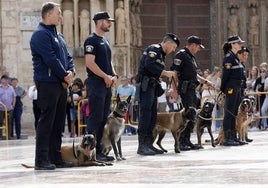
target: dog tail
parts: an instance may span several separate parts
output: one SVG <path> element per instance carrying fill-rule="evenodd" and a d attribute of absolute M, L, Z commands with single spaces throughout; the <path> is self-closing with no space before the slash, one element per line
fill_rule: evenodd
<path fill-rule="evenodd" d="M 22 163 L 21 165 L 26 168 L 34 168 L 34 166 L 33 165 L 29 165 L 25 164 Z"/>

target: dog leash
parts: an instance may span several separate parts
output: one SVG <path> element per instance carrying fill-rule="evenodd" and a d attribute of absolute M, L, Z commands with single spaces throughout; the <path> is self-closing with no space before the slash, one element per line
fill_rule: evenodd
<path fill-rule="evenodd" d="M 178 110 L 179 111 L 183 109 L 184 107 L 181 101 L 181 98 L 177 99 L 175 103 L 176 103 Z M 171 87 L 172 83 L 174 83 L 176 90 L 177 93 L 177 89 L 178 87 L 176 81 L 175 83 L 175 79 L 172 75 L 171 80 L 169 86 L 168 90 L 169 89 L 173 89 Z"/>

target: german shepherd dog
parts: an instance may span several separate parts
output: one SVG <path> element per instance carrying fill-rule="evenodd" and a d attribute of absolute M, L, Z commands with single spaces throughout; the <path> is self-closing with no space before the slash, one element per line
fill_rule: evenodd
<path fill-rule="evenodd" d="M 211 128 L 212 122 L 212 114 L 214 106 L 214 103 L 207 100 L 203 103 L 202 109 L 200 109 L 197 113 L 196 131 L 197 133 L 198 145 L 202 148 L 201 138 L 204 131 L 204 127 L 205 129 L 206 127 L 211 138 L 211 144 L 214 148 L 215 147 L 214 140 Z"/>
<path fill-rule="evenodd" d="M 238 109 L 238 113 L 236 117 L 236 128 L 238 135 L 239 139 L 242 141 L 246 141 L 248 126 L 249 124 L 252 120 L 252 113 L 249 117 L 249 113 L 252 108 L 252 100 L 249 98 L 244 98 L 241 102 Z"/>
<path fill-rule="evenodd" d="M 196 116 L 196 112 L 195 108 L 191 107 L 187 109 L 183 108 L 181 111 L 177 112 L 168 112 L 158 113 L 157 116 L 156 125 L 153 131 L 153 136 L 155 140 L 158 134 L 157 146 L 158 145 L 161 149 L 162 151 L 167 152 L 167 150 L 162 147 L 161 142 L 165 135 L 166 131 L 166 130 L 170 130 L 172 133 L 175 142 L 174 149 L 176 153 L 180 153 L 180 144 L 179 142 L 182 131 L 183 132 L 187 125 L 189 121 L 195 121 Z"/>
<path fill-rule="evenodd" d="M 86 134 L 85 136 L 84 134 L 82 141 L 80 145 L 66 146 L 62 146 L 61 149 L 62 159 L 67 162 L 71 162 L 75 165 L 73 166 L 99 166 L 112 165 L 112 163 L 109 163 L 101 161 L 97 161 L 96 158 L 96 149 L 95 151 L 96 141 L 95 136 L 91 134 Z"/>
<path fill-rule="evenodd" d="M 113 147 L 114 154 L 116 158 L 116 160 L 124 160 L 126 159 L 122 156 L 121 141 L 121 137 L 124 132 L 125 128 L 125 118 L 131 98 L 131 96 L 128 97 L 126 101 L 125 100 L 121 100 L 119 96 L 117 96 L 116 105 L 114 110 L 108 117 L 107 122 L 104 128 L 103 134 L 101 142 L 102 148 L 102 153 L 107 156 Z"/>

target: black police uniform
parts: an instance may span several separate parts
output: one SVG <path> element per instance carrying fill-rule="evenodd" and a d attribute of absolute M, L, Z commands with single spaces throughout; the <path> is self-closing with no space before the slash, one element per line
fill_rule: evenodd
<path fill-rule="evenodd" d="M 194 55 L 190 52 L 188 48 L 184 47 L 175 55 L 173 63 L 171 68 L 172 70 L 176 70 L 178 73 L 178 78 L 179 82 L 178 87 L 178 91 L 181 97 L 182 103 L 184 107 L 184 108 L 195 107 L 196 107 L 197 101 L 196 93 L 195 88 L 199 85 L 199 81 L 197 79 L 197 66 Z M 187 126 L 186 128 L 181 135 L 180 142 L 180 146 L 181 150 L 186 150 L 187 145 L 193 149 L 197 149 L 197 147 L 191 143 L 190 139 L 190 135 L 194 127 L 194 122 L 190 121 Z"/>
<path fill-rule="evenodd" d="M 223 126 L 225 141 L 224 140 L 224 145 L 239 145 L 239 142 L 236 135 L 235 122 L 236 124 L 235 119 L 237 114 L 239 105 L 241 101 L 241 86 L 243 85 L 244 69 L 243 65 L 241 63 L 236 55 L 231 51 L 229 51 L 225 56 L 223 60 L 222 80 L 220 89 L 226 96 L 225 95 L 224 113 Z"/>
<path fill-rule="evenodd" d="M 90 108 L 90 112 L 89 117 L 87 121 L 87 125 L 86 129 L 89 134 L 95 134 L 97 138 L 96 153 L 100 155 L 101 153 L 101 141 L 103 130 L 107 120 L 107 118 L 110 112 L 110 106 L 112 94 L 111 88 L 107 88 L 103 78 L 96 75 L 88 68 L 87 69 L 88 79 L 87 83 L 87 87 L 88 101 Z M 100 37 L 94 33 L 89 35 L 84 44 L 84 54 L 90 54 L 95 55 L 95 61 L 99 68 L 108 75 L 114 75 L 111 63 L 111 51 L 110 46 L 108 40 L 104 37 Z"/>
<path fill-rule="evenodd" d="M 159 78 L 161 74 L 164 69 L 165 63 L 164 64 L 166 55 L 162 48 L 161 44 L 153 44 L 148 47 L 144 52 L 140 62 L 139 73 L 137 78 L 137 82 L 140 88 L 140 112 L 138 129 L 138 133 L 139 145 L 137 153 L 144 155 L 152 155 L 158 153 L 163 153 L 162 151 L 157 149 L 153 147 L 153 137 L 152 133 L 155 126 L 157 115 L 157 93 L 160 83 Z"/>

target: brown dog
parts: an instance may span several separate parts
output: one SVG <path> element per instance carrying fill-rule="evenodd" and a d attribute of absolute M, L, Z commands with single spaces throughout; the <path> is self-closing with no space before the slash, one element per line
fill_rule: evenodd
<path fill-rule="evenodd" d="M 245 141 L 245 140 L 247 136 L 248 125 L 251 121 L 252 120 L 252 116 L 248 117 L 248 112 L 252 112 L 254 104 L 256 103 L 254 98 L 250 97 L 251 98 L 244 98 L 241 102 L 239 106 L 238 113 L 236 117 L 236 129 L 238 133 L 239 137 L 240 140 L 241 138 L 241 141 Z M 215 140 L 215 144 L 223 145 L 224 139 L 224 134 L 223 127 L 221 126 L 217 139 Z"/>
<path fill-rule="evenodd" d="M 239 106 L 238 113 L 236 117 L 236 128 L 238 135 L 239 139 L 242 141 L 246 141 L 248 126 L 249 124 L 252 120 L 252 115 L 249 116 L 248 114 L 252 107 L 252 101 L 248 98 L 244 98 L 241 102 Z"/>
<path fill-rule="evenodd" d="M 62 146 L 61 149 L 62 159 L 67 162 L 71 162 L 75 165 L 73 166 L 99 166 L 112 165 L 112 163 L 109 163 L 101 161 L 97 161 L 96 158 L 96 152 L 95 148 L 96 144 L 96 140 L 94 136 L 95 135 L 89 134 L 86 135 L 85 134 L 80 145 L 66 146 Z"/>
<path fill-rule="evenodd" d="M 173 136 L 175 141 L 174 149 L 176 153 L 180 153 L 180 143 L 179 145 L 180 136 L 183 131 L 186 127 L 189 121 L 195 121 L 196 113 L 196 112 L 195 108 L 191 107 L 187 109 L 182 109 L 181 111 L 177 112 L 168 112 L 158 113 L 157 116 L 156 125 L 153 131 L 153 136 L 155 140 L 158 134 L 157 146 L 158 145 L 164 152 L 168 151 L 162 147 L 161 142 L 165 135 L 166 131 L 167 130 L 171 130 Z"/>
<path fill-rule="evenodd" d="M 214 148 L 215 147 L 214 140 L 211 128 L 212 122 L 212 114 L 214 106 L 214 103 L 213 103 L 209 101 L 205 101 L 202 107 L 197 113 L 197 119 L 196 128 L 198 143 L 198 145 L 202 148 L 201 138 L 204 131 L 204 128 L 207 128 L 209 134 L 211 138 L 211 144 Z"/>

